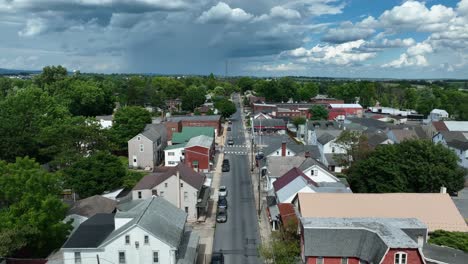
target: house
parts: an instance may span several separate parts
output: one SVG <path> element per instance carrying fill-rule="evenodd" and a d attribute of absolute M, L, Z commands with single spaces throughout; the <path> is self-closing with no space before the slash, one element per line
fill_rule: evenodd
<path fill-rule="evenodd" d="M 172 142 L 172 137 L 173 133 L 182 131 L 183 127 L 212 127 L 215 131 L 215 135 L 219 136 L 222 132 L 221 125 L 221 115 L 205 115 L 203 116 L 177 116 L 169 117 L 165 123 L 167 134 L 167 140 Z"/>
<path fill-rule="evenodd" d="M 112 127 L 113 121 L 113 115 L 105 115 L 103 116 L 96 116 L 96 120 L 99 122 L 102 129 L 107 129 Z"/>
<path fill-rule="evenodd" d="M 198 253 L 199 236 L 185 227 L 187 215 L 184 211 L 179 209 L 161 197 L 153 197 L 140 203 L 128 211 L 114 214 L 97 214 L 82 223 L 61 248 L 63 255 L 63 264 L 93 264 L 101 262 L 124 264 L 129 263 L 195 263 Z"/>
<path fill-rule="evenodd" d="M 265 189 L 270 191 L 273 187 L 273 183 L 282 176 L 292 168 L 294 167 L 298 167 L 302 164 L 306 157 L 296 156 L 271 156 L 266 158 L 266 166 L 263 168 L 261 168 L 262 171 L 262 175 L 266 175 L 267 179 Z"/>
<path fill-rule="evenodd" d="M 337 137 L 340 135 L 343 130 L 343 124 L 339 122 L 327 121 L 307 121 L 306 124 L 306 130 L 304 140 L 306 144 L 313 145 L 317 145 L 317 139 L 323 134 L 327 133 Z"/>
<path fill-rule="evenodd" d="M 430 113 L 428 119 L 432 121 L 441 121 L 449 118 L 449 116 L 448 112 L 442 109 L 433 109 Z"/>
<path fill-rule="evenodd" d="M 329 98 L 328 96 L 319 94 L 313 98 L 310 99 L 311 103 L 316 104 L 327 106 L 330 104 L 344 104 L 344 100 L 337 99 L 333 98 Z"/>
<path fill-rule="evenodd" d="M 438 133 L 433 137 L 433 143 L 439 143 L 445 146 L 453 151 L 458 157 L 458 165 L 464 168 L 468 168 L 468 132 L 452 131 L 442 131 Z"/>
<path fill-rule="evenodd" d="M 278 132 L 282 132 L 286 131 L 286 124 L 284 120 L 280 119 L 275 119 L 271 118 L 273 119 L 254 119 L 253 121 L 254 131 L 256 132 L 260 131 L 269 133 Z"/>
<path fill-rule="evenodd" d="M 265 156 L 269 157 L 278 156 L 297 156 L 310 157 L 318 159 L 320 156 L 320 154 L 317 146 L 299 144 L 285 137 L 281 143 L 277 142 L 271 143 L 267 148 L 263 150 Z"/>
<path fill-rule="evenodd" d="M 368 145 L 371 149 L 375 149 L 378 145 L 395 144 L 394 143 L 391 139 L 388 138 L 387 134 L 380 131 L 376 132 L 370 132 L 366 133 L 367 141 Z"/>
<path fill-rule="evenodd" d="M 150 124 L 145 127 L 144 131 L 138 134 L 128 141 L 128 153 L 129 167 L 134 168 L 146 169 L 150 170 L 154 169 L 157 165 L 161 164 L 164 159 L 164 150 L 167 144 L 166 130 L 163 124 Z"/>
<path fill-rule="evenodd" d="M 182 163 L 180 163 L 174 167 L 158 168 L 157 172 L 152 173 L 143 177 L 134 187 L 132 190 L 132 200 L 144 200 L 156 195 L 165 199 L 178 208 L 182 209 L 187 213 L 189 221 L 194 221 L 204 214 L 207 208 L 208 196 L 205 195 L 209 192 L 204 184 L 206 176 L 205 175 L 194 171 L 189 167 Z"/>
<path fill-rule="evenodd" d="M 413 115 L 418 113 L 414 110 L 402 110 L 394 108 L 388 107 L 374 106 L 376 107 L 369 107 L 368 110 L 373 113 L 384 114 L 386 115 L 401 116 L 405 117 Z"/>
<path fill-rule="evenodd" d="M 392 141 L 393 143 L 398 144 L 406 140 L 412 140 L 419 139 L 418 134 L 414 130 L 406 128 L 402 128 L 404 129 L 390 129 L 387 133 L 387 135 L 388 139 Z"/>
<path fill-rule="evenodd" d="M 329 218 L 300 218 L 300 225 L 301 249 L 301 256 L 303 263 L 311 264 L 320 263 L 326 264 L 333 263 L 338 263 L 359 264 L 364 263 L 371 264 L 381 263 L 404 264 L 421 264 L 426 263 L 422 251 L 423 245 L 427 238 L 427 228 L 425 224 L 419 220 L 414 218 L 350 218 L 333 217 Z"/>
<path fill-rule="evenodd" d="M 317 140 L 317 144 L 320 154 L 320 160 L 330 171 L 339 173 L 345 168 L 336 161 L 338 155 L 344 155 L 348 152 L 342 146 L 336 143 L 337 137 L 333 136 L 334 135 L 327 133 L 323 133 Z"/>
<path fill-rule="evenodd" d="M 173 133 L 171 143 L 173 145 L 179 144 L 183 144 L 187 143 L 190 139 L 196 136 L 203 135 L 208 136 L 214 138 L 215 136 L 215 131 L 213 127 L 195 127 L 185 126 L 187 127 L 183 127 L 181 132 L 179 132 Z"/>
<path fill-rule="evenodd" d="M 304 174 L 315 182 L 319 183 L 326 182 L 334 183 L 335 182 L 340 182 L 340 180 L 330 171 L 328 169 L 325 165 L 314 158 L 306 158 L 300 166 L 298 167 Z"/>
<path fill-rule="evenodd" d="M 360 117 L 362 117 L 363 113 L 363 107 L 359 104 L 330 104 L 329 107 L 330 110 L 340 109 L 344 110 L 344 112 L 346 116 L 350 115 Z"/>
<path fill-rule="evenodd" d="M 91 217 L 97 214 L 102 213 L 108 214 L 116 212 L 117 201 L 106 198 L 100 195 L 95 195 L 90 197 L 80 200 L 73 204 L 67 213 L 67 215 L 64 221 L 66 222 L 69 220 L 73 219 L 72 225 L 74 230 L 82 223 Z"/>
<path fill-rule="evenodd" d="M 276 112 L 278 107 L 277 106 L 276 104 L 257 103 L 253 103 L 252 106 L 253 114 L 256 114 L 261 112 L 264 113 L 269 113 Z"/>
<path fill-rule="evenodd" d="M 203 135 L 191 138 L 187 143 L 185 147 L 185 159 L 184 163 L 191 167 L 193 170 L 207 172 L 212 170 L 213 163 L 212 163 L 214 156 L 214 139 L 215 138 Z"/>
<path fill-rule="evenodd" d="M 296 206 L 299 216 L 309 218 L 324 218 L 328 217 L 349 218 L 373 217 L 382 218 L 416 218 L 425 224 L 430 232 L 437 230 L 468 232 L 468 227 L 448 194 L 444 193 L 381 193 L 377 194 L 369 193 L 298 193 L 292 203 Z"/>
<path fill-rule="evenodd" d="M 181 111 L 181 107 L 182 103 L 180 99 L 176 98 L 178 99 L 170 99 L 165 101 L 166 107 L 167 108 L 169 112 L 179 112 Z"/>
<path fill-rule="evenodd" d="M 255 115 L 254 115 L 253 119 L 264 119 L 262 120 L 268 119 L 272 119 L 272 117 L 266 114 L 259 112 L 261 113 L 259 113 Z"/>
<path fill-rule="evenodd" d="M 165 150 L 164 149 L 165 162 L 165 166 L 167 167 L 176 166 L 178 165 L 176 164 L 183 163 L 185 155 L 185 149 L 186 143 L 182 143 L 184 144 L 179 144 L 167 146 Z"/>
<path fill-rule="evenodd" d="M 468 121 L 436 121 L 432 122 L 432 124 L 436 132 L 447 131 L 451 131 L 468 132 Z"/>

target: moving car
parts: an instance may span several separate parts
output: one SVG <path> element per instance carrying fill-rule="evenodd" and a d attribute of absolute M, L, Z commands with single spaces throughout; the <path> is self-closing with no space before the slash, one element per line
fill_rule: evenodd
<path fill-rule="evenodd" d="M 224 255 L 221 253 L 215 252 L 212 254 L 211 263 L 214 264 L 224 264 Z"/>
<path fill-rule="evenodd" d="M 224 197 L 227 196 L 228 193 L 227 188 L 226 186 L 221 186 L 220 185 L 218 194 L 220 197 Z"/>
<path fill-rule="evenodd" d="M 232 121 L 230 120 L 229 119 L 228 124 L 232 124 Z"/>
<path fill-rule="evenodd" d="M 223 164 L 222 167 L 222 172 L 229 172 L 230 170 L 230 165 L 228 164 Z"/>
<path fill-rule="evenodd" d="M 234 146 L 234 140 L 232 139 L 228 139 L 228 143 L 227 141 L 228 145 L 232 146 L 233 144 Z"/>
<path fill-rule="evenodd" d="M 216 221 L 219 223 L 225 223 L 227 220 L 227 209 L 225 208 L 218 208 L 216 216 Z M 220 263 L 224 263 L 222 262 L 217 262 Z"/>
<path fill-rule="evenodd" d="M 228 159 L 224 159 L 223 161 L 223 165 L 230 165 L 229 160 Z"/>
<path fill-rule="evenodd" d="M 227 127 L 227 131 L 231 131 L 231 127 Z"/>

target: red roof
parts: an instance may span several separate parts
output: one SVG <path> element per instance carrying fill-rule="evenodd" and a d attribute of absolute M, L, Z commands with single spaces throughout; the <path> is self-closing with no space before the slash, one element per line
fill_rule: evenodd
<path fill-rule="evenodd" d="M 298 177 L 302 177 L 306 180 L 311 184 L 318 186 L 317 184 L 308 177 L 299 169 L 295 167 L 294 167 L 279 178 L 273 183 L 274 191 L 278 191 L 287 185 Z"/>
<path fill-rule="evenodd" d="M 280 203 L 279 205 L 278 203 L 279 214 L 280 212 L 281 222 L 284 224 L 289 222 L 287 221 L 294 221 L 296 224 L 298 220 L 296 214 L 293 204 L 287 203 Z"/>
<path fill-rule="evenodd" d="M 449 131 L 449 129 L 448 129 L 443 121 L 434 121 L 436 122 L 432 122 L 433 125 L 437 132 L 444 131 Z"/>

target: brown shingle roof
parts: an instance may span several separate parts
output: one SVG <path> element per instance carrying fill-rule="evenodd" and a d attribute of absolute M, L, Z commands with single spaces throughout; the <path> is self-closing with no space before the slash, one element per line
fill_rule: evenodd
<path fill-rule="evenodd" d="M 436 122 L 432 122 L 432 124 L 436 130 L 436 131 L 440 132 L 441 131 L 449 131 L 447 127 L 443 121 L 434 121 Z"/>
<path fill-rule="evenodd" d="M 299 193 L 298 195 L 301 217 L 341 217 L 352 218 L 367 217 L 390 218 L 417 218 L 428 226 L 429 231 L 439 230 L 468 232 L 468 227 L 464 220 L 448 194 L 432 193 L 393 193 L 373 194 L 333 193 Z"/>
<path fill-rule="evenodd" d="M 95 195 L 90 197 L 77 201 L 69 211 L 68 213 L 69 215 L 74 214 L 87 217 L 91 217 L 99 213 L 113 213 L 117 205 L 117 201 L 107 198 L 103 197 L 99 195 Z"/>
<path fill-rule="evenodd" d="M 179 171 L 180 179 L 182 180 L 198 190 L 200 190 L 205 180 L 205 175 L 200 173 L 195 172 L 193 169 L 182 163 L 180 163 L 174 167 L 162 167 L 155 169 L 155 172 L 145 176 L 137 183 L 133 189 L 134 190 L 151 189 L 156 186 L 173 176 Z"/>

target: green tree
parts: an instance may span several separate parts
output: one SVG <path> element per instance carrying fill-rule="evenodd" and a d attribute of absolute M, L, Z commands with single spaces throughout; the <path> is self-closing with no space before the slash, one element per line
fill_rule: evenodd
<path fill-rule="evenodd" d="M 66 78 L 68 74 L 67 69 L 59 65 L 57 66 L 48 66 L 44 67 L 42 73 L 35 78 L 35 83 L 39 85 L 39 87 L 45 88 L 46 85 L 50 85 L 57 81 L 62 80 Z"/>
<path fill-rule="evenodd" d="M 237 84 L 241 91 L 243 93 L 248 90 L 253 90 L 254 88 L 255 81 L 252 78 L 248 77 L 243 77 L 237 80 Z"/>
<path fill-rule="evenodd" d="M 276 231 L 272 233 L 270 240 L 262 245 L 259 250 L 261 255 L 263 259 L 271 263 L 272 262 L 279 264 L 283 264 L 298 263 L 300 259 L 300 255 L 301 251 L 300 246 L 300 239 L 297 233 L 297 222 L 291 220 L 284 224 L 284 228 L 280 231 Z"/>
<path fill-rule="evenodd" d="M 51 251 L 60 247 L 65 240 L 71 228 L 70 224 L 62 222 L 67 212 L 67 206 L 62 202 L 58 198 L 61 193 L 61 180 L 58 174 L 51 174 L 42 169 L 38 163 L 31 159 L 27 158 L 17 158 L 15 163 L 7 163 L 0 160 L 0 201 L 3 209 L 0 212 L 0 253 L 3 256 L 14 256 L 19 250 L 28 257 L 41 258 L 46 257 Z"/>
<path fill-rule="evenodd" d="M 117 157 L 105 152 L 98 152 L 87 157 L 84 157 L 69 167 L 64 170 L 65 180 L 66 184 L 79 194 L 82 199 L 93 195 L 101 194 L 105 191 L 112 190 L 122 186 L 126 172 L 126 168 Z"/>
<path fill-rule="evenodd" d="M 437 230 L 429 234 L 429 243 L 438 245 L 445 246 L 461 250 L 465 252 L 468 252 L 468 233 L 460 232 L 450 232 L 442 230 Z"/>
<path fill-rule="evenodd" d="M 328 120 L 328 111 L 324 106 L 318 105 L 314 105 L 309 109 L 309 113 L 312 115 L 311 120 Z"/>
<path fill-rule="evenodd" d="M 293 118 L 292 122 L 296 127 L 296 128 L 300 125 L 302 125 L 306 123 L 306 118 L 302 117 L 297 117 Z"/>
<path fill-rule="evenodd" d="M 229 117 L 237 111 L 237 109 L 234 103 L 226 99 L 223 99 L 216 101 L 214 105 L 217 110 L 220 111 L 221 115 L 223 118 L 227 118 Z"/>
<path fill-rule="evenodd" d="M 3 138 L 0 141 L 0 159 L 12 162 L 17 157 L 29 156 L 38 158 L 39 162 L 48 162 L 43 158 L 39 157 L 39 150 L 41 146 L 39 142 L 39 136 L 46 127 L 56 124 L 69 115 L 68 110 L 62 105 L 58 103 L 56 99 L 50 96 L 39 88 L 29 87 L 8 95 L 6 99 L 0 102 L 0 134 Z"/>
<path fill-rule="evenodd" d="M 319 88 L 316 83 L 312 82 L 308 82 L 298 88 L 297 94 L 297 98 L 300 100 L 305 101 L 309 101 L 309 100 L 317 95 L 319 91 Z"/>
<path fill-rule="evenodd" d="M 201 105 L 205 102 L 206 90 L 201 87 L 191 86 L 189 87 L 188 87 L 184 94 L 181 98 L 182 102 L 182 109 L 188 111 L 192 111 L 197 107 Z"/>
<path fill-rule="evenodd" d="M 369 155 L 370 150 L 367 141 L 367 137 L 359 131 L 345 130 L 340 133 L 335 142 L 338 146 L 347 152 L 343 155 L 336 155 L 335 158 L 341 165 L 345 166 L 349 166 L 352 162 L 356 162 L 365 158 Z"/>
<path fill-rule="evenodd" d="M 347 175 L 352 189 L 355 192 L 388 193 L 386 192 L 415 192 L 419 193 L 430 192 L 438 192 L 441 186 L 445 186 L 449 192 L 453 192 L 458 191 L 463 188 L 465 171 L 457 165 L 458 158 L 453 152 L 440 144 L 434 144 L 430 141 L 420 140 L 407 140 L 399 144 L 391 145 L 384 145 L 377 147 L 375 151 L 365 159 L 353 163 L 348 171 Z"/>
<path fill-rule="evenodd" d="M 115 112 L 113 125 L 109 132 L 114 144 L 117 151 L 121 151 L 125 152 L 128 147 L 128 141 L 143 130 L 147 124 L 151 123 L 151 113 L 142 107 L 134 106 L 121 107 L 116 113 Z"/>

